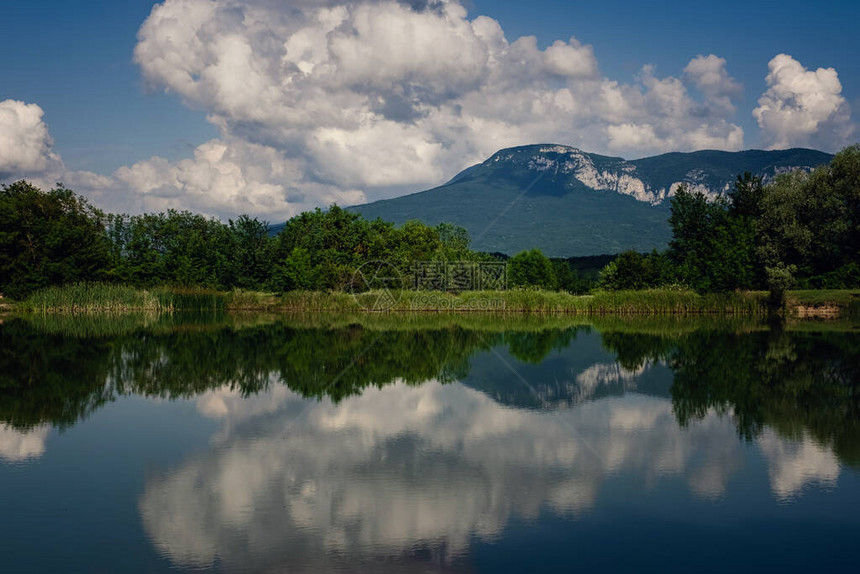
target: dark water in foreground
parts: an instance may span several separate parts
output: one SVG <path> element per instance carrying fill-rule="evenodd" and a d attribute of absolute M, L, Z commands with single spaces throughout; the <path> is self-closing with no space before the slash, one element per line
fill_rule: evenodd
<path fill-rule="evenodd" d="M 0 334 L 0 572 L 308 572 L 769 571 L 790 572 L 854 570 L 860 554 L 860 331 L 823 325 L 781 329 L 752 325 L 649 322 L 569 326 L 522 322 L 464 324 L 437 318 L 423 326 L 392 319 L 377 325 L 322 326 L 306 320 L 203 324 L 128 318 L 115 321 L 5 321 Z"/>

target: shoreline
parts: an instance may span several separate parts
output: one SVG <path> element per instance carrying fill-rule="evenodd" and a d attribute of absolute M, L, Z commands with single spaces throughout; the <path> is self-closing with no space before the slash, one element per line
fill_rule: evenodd
<path fill-rule="evenodd" d="M 23 302 L 12 302 L 7 299 L 0 301 L 0 317 L 16 314 L 108 314 L 194 312 L 215 310 L 228 312 L 401 314 L 519 315 L 620 316 L 630 317 L 667 316 L 768 317 L 767 292 L 738 292 L 701 295 L 691 291 L 662 289 L 631 291 L 600 291 L 587 295 L 574 295 L 563 292 L 534 290 L 474 291 L 461 293 L 401 291 L 373 291 L 356 294 L 341 292 L 289 292 L 281 294 L 252 291 L 219 291 L 160 288 L 148 290 L 123 286 L 78 284 L 41 290 Z M 860 316 L 860 290 L 821 291 L 788 291 L 785 308 L 777 315 L 804 320 L 834 320 Z"/>
<path fill-rule="evenodd" d="M 664 337 L 674 337 L 704 330 L 729 333 L 746 333 L 772 331 L 815 332 L 858 332 L 858 319 L 830 320 L 739 316 L 697 315 L 625 315 L 579 315 L 460 313 L 366 313 L 294 311 L 290 312 L 219 311 L 190 313 L 177 311 L 169 313 L 33 313 L 13 315 L 6 320 L 5 324 L 23 322 L 45 333 L 76 337 L 99 337 L 132 334 L 142 329 L 147 332 L 184 332 L 199 329 L 219 329 L 242 330 L 270 325 L 281 325 L 298 330 L 369 330 L 378 332 L 477 331 L 484 333 L 541 333 L 549 331 L 576 329 L 595 329 L 600 332 L 623 333 Z"/>

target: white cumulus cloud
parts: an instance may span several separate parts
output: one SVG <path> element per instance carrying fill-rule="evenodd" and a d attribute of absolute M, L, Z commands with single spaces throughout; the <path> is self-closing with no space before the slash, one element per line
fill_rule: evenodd
<path fill-rule="evenodd" d="M 299 210 L 336 202 L 342 204 L 360 203 L 365 197 L 361 191 L 340 188 L 306 180 L 301 160 L 287 158 L 276 149 L 234 138 L 212 140 L 197 147 L 192 157 L 173 163 L 157 157 L 118 169 L 114 174 L 114 189 L 125 190 L 125 193 L 115 194 L 109 192 L 99 194 L 100 203 L 110 206 L 114 210 L 141 212 L 161 211 L 169 209 L 189 209 L 211 215 L 225 215 L 245 213 L 276 215 L 286 217 L 293 215 Z"/>
<path fill-rule="evenodd" d="M 38 105 L 6 101 L 0 110 L 0 179 L 27 177 L 42 182 L 64 181 L 108 210 L 137 212 L 176 208 L 229 218 L 244 212 L 276 221 L 331 202 L 351 204 L 431 187 L 504 147 L 541 142 L 566 143 L 593 152 L 631 157 L 667 152 L 706 149 L 741 150 L 744 146 L 744 130 L 732 120 L 743 88 L 728 72 L 726 60 L 715 55 L 695 56 L 678 76 L 662 76 L 646 65 L 632 82 L 619 82 L 603 75 L 593 48 L 572 38 L 541 47 L 535 37 L 508 38 L 497 20 L 484 16 L 472 17 L 457 0 L 299 0 L 286 3 L 261 0 L 167 0 L 155 6 L 139 31 L 134 57 L 148 85 L 181 98 L 190 107 L 206 111 L 220 137 L 199 145 L 190 157 L 175 162 L 155 156 L 105 175 L 67 171 L 54 151 Z M 768 146 L 808 145 L 833 149 L 847 142 L 854 130 L 835 70 L 808 71 L 788 55 L 771 60 L 767 91 L 754 112 Z"/>
<path fill-rule="evenodd" d="M 718 109 L 731 113 L 735 112 L 735 101 L 743 94 L 743 87 L 729 75 L 726 66 L 726 60 L 712 54 L 708 56 L 697 56 L 684 68 L 684 77 L 690 82 L 706 97 L 706 101 Z"/>
<path fill-rule="evenodd" d="M 43 121 L 44 112 L 41 107 L 35 104 L 8 99 L 0 102 L 0 176 L 23 172 L 44 172 L 57 157 L 51 152 L 52 141 L 47 125 Z"/>
<path fill-rule="evenodd" d="M 244 212 L 277 221 L 305 209 L 334 202 L 351 204 L 433 186 L 504 147 L 546 141 L 575 145 L 585 150 L 623 155 L 709 148 L 737 150 L 743 147 L 743 130 L 729 120 L 737 85 L 726 72 L 725 62 L 714 56 L 693 60 L 683 78 L 659 77 L 647 66 L 633 83 L 621 83 L 602 76 L 593 48 L 572 37 L 541 48 L 534 36 L 509 40 L 498 22 L 486 16 L 472 17 L 456 0 L 300 0 L 287 3 L 258 0 L 167 0 L 155 6 L 139 30 L 134 56 L 148 85 L 180 97 L 190 107 L 205 110 L 221 136 L 198 146 L 191 157 L 176 162 L 155 156 L 104 176 L 83 172 L 68 172 L 50 148 L 50 138 L 38 107 L 26 108 L 30 127 L 9 130 L 0 166 L 8 166 L 6 177 L 27 177 L 42 182 L 65 181 L 108 210 L 137 212 L 175 208 L 228 217 Z M 702 102 L 688 90 L 690 86 L 705 95 Z"/>
<path fill-rule="evenodd" d="M 763 141 L 770 150 L 793 147 L 817 147 L 833 150 L 850 143 L 855 130 L 850 115 L 850 107 L 842 94 L 842 86 L 835 68 L 820 68 L 814 71 L 808 69 L 788 54 L 779 54 L 769 62 L 769 72 L 766 78 L 768 89 L 760 98 L 753 114 L 762 130 Z"/>
<path fill-rule="evenodd" d="M 53 142 L 48 126 L 43 119 L 44 111 L 39 105 L 8 99 L 0 103 L 0 184 L 7 184 L 20 179 L 26 179 L 44 189 L 49 189 L 60 182 L 93 196 L 114 183 L 111 178 L 90 172 L 67 170 L 59 154 L 53 151 Z"/>
<path fill-rule="evenodd" d="M 156 6 L 139 31 L 135 57 L 149 86 L 178 95 L 189 105 L 206 111 L 222 137 L 199 147 L 193 159 L 172 163 L 155 157 L 116 174 L 124 182 L 135 181 L 131 191 L 203 205 L 213 213 L 233 213 L 240 207 L 255 213 L 289 215 L 299 207 L 337 200 L 348 203 L 437 184 L 503 147 L 545 141 L 571 144 L 590 151 L 635 154 L 714 147 L 735 150 L 743 147 L 743 130 L 730 122 L 726 107 L 707 102 L 736 97 L 734 83 L 720 58 L 714 67 L 722 86 L 716 89 L 708 79 L 657 78 L 649 67 L 635 83 L 623 84 L 602 76 L 593 48 L 572 38 L 541 49 L 533 36 L 509 41 L 498 22 L 482 15 L 472 18 L 458 1 L 384 0 L 271 2 L 267 0 L 168 0 Z M 221 145 L 232 160 L 233 185 L 223 172 L 203 176 L 210 162 L 199 159 Z M 247 186 L 249 164 L 259 154 L 284 167 L 277 176 L 261 169 L 257 186 Z M 705 93 L 707 103 L 700 103 L 688 90 L 688 84 Z M 304 198 L 306 203 L 296 204 L 289 198 Z"/>

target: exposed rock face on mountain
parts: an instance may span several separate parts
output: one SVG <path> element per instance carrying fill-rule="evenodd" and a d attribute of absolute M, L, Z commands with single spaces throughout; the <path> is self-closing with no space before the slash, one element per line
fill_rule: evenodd
<path fill-rule="evenodd" d="M 629 248 L 645 251 L 665 248 L 671 236 L 667 220 L 669 200 L 681 184 L 714 197 L 729 191 L 738 175 L 748 171 L 769 181 L 779 174 L 798 169 L 808 170 L 829 162 L 832 156 L 822 152 L 804 149 L 765 151 L 671 153 L 632 161 L 584 152 L 575 148 L 550 144 L 527 146 L 501 150 L 484 162 L 465 170 L 441 187 L 410 195 L 349 208 L 369 218 L 379 217 L 398 224 L 414 218 L 432 224 L 451 222 L 468 228 L 475 249 L 513 254 L 536 246 L 550 256 L 577 256 L 619 252 Z"/>

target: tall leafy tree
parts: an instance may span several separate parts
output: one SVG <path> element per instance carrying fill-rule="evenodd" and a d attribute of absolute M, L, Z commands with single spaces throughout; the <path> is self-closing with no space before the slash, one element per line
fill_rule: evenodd
<path fill-rule="evenodd" d="M 249 252 L 249 239 L 240 237 L 234 225 L 225 225 L 219 221 L 186 211 L 170 210 L 164 213 L 133 216 L 121 215 L 109 217 L 108 234 L 113 243 L 114 275 L 118 280 L 140 286 L 149 286 L 162 284 L 189 287 L 230 288 L 243 285 L 241 281 L 245 266 L 262 257 Z M 243 221 L 249 227 L 248 233 L 253 234 L 252 228 L 266 225 L 249 219 Z M 237 248 L 244 239 L 246 250 L 240 253 Z"/>
<path fill-rule="evenodd" d="M 700 291 L 726 291 L 753 287 L 755 275 L 754 227 L 746 218 L 734 215 L 729 201 L 721 197 L 711 200 L 700 192 L 689 192 L 685 186 L 681 186 L 672 199 L 670 222 L 674 235 L 668 252 L 669 257 L 676 266 L 678 274 L 682 281 Z M 742 190 L 737 197 L 748 197 Z"/>
<path fill-rule="evenodd" d="M 762 199 L 764 192 L 763 179 L 759 176 L 753 176 L 750 172 L 746 172 L 742 175 L 737 176 L 733 189 L 729 192 L 730 206 L 730 212 L 732 216 L 746 219 L 753 222 L 760 218 L 762 213 Z"/>
<path fill-rule="evenodd" d="M 511 258 L 508 263 L 508 280 L 510 285 L 516 287 L 524 287 L 533 286 L 545 289 L 557 289 L 557 282 L 552 263 L 539 249 L 534 249 L 522 252 Z"/>
<path fill-rule="evenodd" d="M 772 291 L 778 295 L 791 285 L 799 284 L 806 287 L 853 287 L 860 286 L 860 199 L 860 146 L 854 145 L 838 153 L 829 165 L 820 167 L 810 173 L 800 171 L 780 176 L 772 184 L 765 186 L 761 203 L 762 207 L 760 219 L 757 223 L 758 255 Z"/>
<path fill-rule="evenodd" d="M 436 226 L 436 230 L 438 234 L 441 245 L 441 254 L 444 259 L 452 261 L 457 260 L 467 260 L 472 258 L 474 254 L 469 249 L 471 241 L 467 229 L 461 226 L 450 223 L 443 222 Z"/>
<path fill-rule="evenodd" d="M 668 258 L 655 250 L 650 254 L 644 255 L 635 251 L 628 251 L 621 254 L 601 271 L 600 276 L 599 287 L 611 290 L 634 290 L 660 287 L 672 283 L 675 278 Z"/>
<path fill-rule="evenodd" d="M 289 283 L 280 283 L 281 279 L 289 277 L 301 261 L 301 268 L 310 268 L 313 281 L 307 288 L 322 290 L 347 288 L 356 269 L 376 251 L 384 251 L 385 246 L 374 242 L 370 223 L 359 215 L 348 212 L 333 204 L 328 210 L 317 209 L 299 214 L 288 221 L 277 237 L 273 248 L 275 272 L 272 287 L 277 290 L 289 289 Z M 293 256 L 295 249 L 305 250 Z"/>
<path fill-rule="evenodd" d="M 272 270 L 272 250 L 268 223 L 246 215 L 242 215 L 236 220 L 230 220 L 228 224 L 231 238 L 231 256 L 233 275 L 231 282 L 233 286 L 248 289 L 260 289 L 265 285 Z"/>
<path fill-rule="evenodd" d="M 61 184 L 47 193 L 23 180 L 0 188 L 0 292 L 18 299 L 41 287 L 72 282 L 103 279 L 107 277 L 110 263 L 110 248 L 104 225 L 104 214 Z"/>

